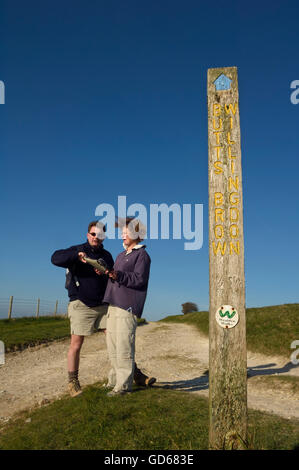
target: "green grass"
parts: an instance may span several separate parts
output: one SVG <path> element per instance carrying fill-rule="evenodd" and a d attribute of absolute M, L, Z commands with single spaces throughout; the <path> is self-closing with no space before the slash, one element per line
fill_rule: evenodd
<path fill-rule="evenodd" d="M 70 336 L 70 326 L 69 319 L 65 316 L 44 316 L 40 317 L 23 317 L 21 318 L 0 320 L 0 340 L 4 341 L 6 352 L 17 350 L 21 350 L 29 346 L 33 346 L 41 343 L 55 341 L 53 340 L 62 339 Z M 138 326 L 146 325 L 146 320 L 142 318 L 143 319 L 138 319 Z"/>
<path fill-rule="evenodd" d="M 293 350 L 289 347 L 293 341 L 299 338 L 299 304 L 286 304 L 284 305 L 256 308 L 251 308 L 246 310 L 247 333 L 247 348 L 252 351 L 270 355 L 281 355 L 289 358 Z M 33 317 L 27 317 L 8 320 L 0 320 L 0 338 L 4 343 L 7 351 L 19 349 L 32 345 L 64 338 L 69 336 L 69 321 L 67 317 L 61 316 L 46 316 L 37 318 Z M 186 315 L 169 316 L 160 321 L 167 322 L 186 323 L 196 326 L 203 334 L 208 335 L 209 331 L 209 315 L 207 311 L 191 313 Z M 138 323 L 139 327 L 147 321 L 142 318 Z"/>
<path fill-rule="evenodd" d="M 164 390 L 157 387 L 149 390 L 137 390 L 130 396 L 107 399 L 106 392 L 98 386 L 89 386 L 84 391 L 83 395 L 74 399 L 67 397 L 35 410 L 22 413 L 20 417 L 1 427 L 0 434 L 0 450 L 11 449 L 95 449 L 116 450 L 192 450 L 208 448 L 208 404 L 206 399 L 190 394 L 169 390 Z M 247 309 L 247 343 L 249 349 L 268 354 L 281 354 L 290 357 L 290 343 L 299 337 L 298 331 L 295 327 L 298 323 L 299 304 L 292 304 L 255 309 Z M 69 336 L 69 320 L 65 317 L 42 317 L 7 320 L 0 320 L 0 338 L 8 348 L 19 347 Z M 299 421 L 286 419 L 249 409 L 249 424 L 248 429 L 249 449 L 294 449 L 299 447 Z M 208 312 L 200 312 L 169 317 L 161 321 L 189 323 L 196 326 L 204 334 L 208 335 Z M 258 380 L 275 381 L 270 385 L 282 390 L 298 391 L 298 382 L 285 377 L 258 377 Z"/>
<path fill-rule="evenodd" d="M 293 351 L 290 347 L 292 341 L 299 339 L 299 304 L 285 304 L 283 305 L 246 309 L 247 348 L 252 351 L 270 355 L 281 355 L 289 358 Z M 170 316 L 159 321 L 185 323 L 196 326 L 203 334 L 208 335 L 209 329 L 209 313 L 205 311 L 184 315 Z"/>
<path fill-rule="evenodd" d="M 18 349 L 22 349 L 26 347 L 44 342 L 56 340 L 69 336 L 70 332 L 69 322 L 68 318 L 61 316 L 44 316 L 39 318 L 31 317 L 26 317 L 8 320 L 0 320 L 0 339 L 4 342 L 6 351 Z"/>
<path fill-rule="evenodd" d="M 14 449 L 19 450 L 44 449 L 48 450 L 61 449 L 70 449 L 95 450 L 99 449 L 112 450 L 192 450 L 208 448 L 208 403 L 206 399 L 185 393 L 155 388 L 143 390 L 137 390 L 130 396 L 111 398 L 106 397 L 106 391 L 97 386 L 88 386 L 80 397 L 74 399 L 67 397 L 30 412 L 23 413 L 20 418 L 2 427 L 0 434 L 0 450 Z M 299 443 L 299 421 L 287 420 L 263 413 L 250 410 L 248 431 L 250 448 L 259 449 L 294 449 Z M 25 421 L 31 418 L 30 422 Z"/>

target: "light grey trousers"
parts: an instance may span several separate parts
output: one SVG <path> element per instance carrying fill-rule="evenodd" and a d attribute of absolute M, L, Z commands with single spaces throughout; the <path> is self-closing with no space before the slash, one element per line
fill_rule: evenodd
<path fill-rule="evenodd" d="M 108 378 L 108 384 L 114 388 L 114 391 L 126 390 L 131 392 L 132 388 L 134 371 L 135 357 L 135 338 L 137 323 L 137 317 L 131 313 L 121 308 L 110 305 L 108 308 L 107 317 L 106 337 L 108 354 L 111 365 L 111 369 Z"/>

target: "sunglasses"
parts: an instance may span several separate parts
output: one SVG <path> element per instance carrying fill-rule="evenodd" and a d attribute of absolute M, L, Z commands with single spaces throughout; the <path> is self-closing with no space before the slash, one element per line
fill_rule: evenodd
<path fill-rule="evenodd" d="M 91 232 L 88 233 L 93 237 L 96 237 L 100 235 L 99 233 Z"/>

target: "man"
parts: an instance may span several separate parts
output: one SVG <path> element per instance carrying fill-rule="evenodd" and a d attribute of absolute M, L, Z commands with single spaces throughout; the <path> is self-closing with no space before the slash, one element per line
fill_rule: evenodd
<path fill-rule="evenodd" d="M 67 249 L 55 251 L 51 258 L 52 263 L 57 266 L 69 269 L 70 279 L 68 285 L 68 293 L 70 300 L 68 307 L 68 315 L 70 319 L 71 333 L 71 341 L 67 361 L 68 367 L 69 391 L 71 396 L 76 396 L 82 393 L 78 377 L 80 356 L 80 351 L 84 341 L 85 336 L 91 335 L 96 329 L 106 329 L 106 319 L 107 307 L 103 303 L 103 298 L 108 281 L 107 276 L 100 276 L 91 265 L 87 264 L 85 260 L 85 256 L 94 259 L 102 258 L 106 262 L 109 269 L 113 267 L 113 259 L 110 253 L 104 249 L 102 243 L 105 237 L 103 224 L 93 220 L 88 227 L 87 242 L 82 244 L 73 246 Z"/>
<path fill-rule="evenodd" d="M 135 335 L 137 324 L 137 318 L 141 317 L 146 297 L 149 277 L 151 260 L 145 249 L 145 245 L 140 244 L 146 231 L 140 221 L 128 217 L 124 224 L 122 234 L 123 244 L 126 250 L 117 256 L 114 266 L 113 271 L 109 272 L 109 280 L 103 301 L 108 303 L 106 339 L 111 368 L 108 385 L 113 389 L 107 396 L 112 397 L 125 394 L 132 391 L 132 385 L 134 377 Z"/>

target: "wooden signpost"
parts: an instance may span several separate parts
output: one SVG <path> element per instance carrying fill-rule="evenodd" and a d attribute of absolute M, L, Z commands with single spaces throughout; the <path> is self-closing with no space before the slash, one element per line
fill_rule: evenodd
<path fill-rule="evenodd" d="M 220 449 L 225 448 L 241 448 L 246 441 L 247 429 L 247 371 L 246 338 L 245 294 L 242 178 L 239 109 L 238 80 L 236 67 L 208 69 L 208 128 L 209 150 L 209 252 L 210 274 L 209 363 L 209 402 L 210 424 L 209 436 L 210 448 Z"/>

